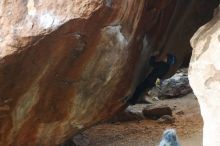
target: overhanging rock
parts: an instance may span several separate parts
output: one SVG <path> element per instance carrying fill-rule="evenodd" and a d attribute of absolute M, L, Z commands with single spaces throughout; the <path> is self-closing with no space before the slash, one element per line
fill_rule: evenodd
<path fill-rule="evenodd" d="M 162 49 L 163 55 L 167 52 L 171 52 L 177 56 L 178 62 L 171 70 L 168 76 L 173 74 L 180 65 L 191 50 L 188 40 L 197 28 L 211 17 L 212 12 L 215 1 L 187 0 L 73 0 L 65 0 L 59 1 L 49 0 L 45 1 L 39 0 L 18 0 L 16 1 L 0 0 L 0 36 L 0 145 L 11 146 L 52 146 L 60 144 L 73 135 L 101 121 L 109 118 L 119 110 L 124 105 L 124 101 L 123 97 L 130 96 L 139 80 L 143 77 L 142 72 L 149 72 L 149 67 L 147 64 L 147 59 L 152 53 Z"/>

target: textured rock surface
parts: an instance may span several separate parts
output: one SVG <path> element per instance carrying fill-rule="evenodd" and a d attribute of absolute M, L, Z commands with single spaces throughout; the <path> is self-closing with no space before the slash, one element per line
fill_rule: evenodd
<path fill-rule="evenodd" d="M 152 97 L 167 98 L 171 98 L 178 97 L 184 95 L 185 95 L 192 92 L 192 90 L 189 84 L 188 75 L 188 69 L 180 69 L 182 70 L 178 70 L 177 73 L 170 78 L 168 79 L 166 79 L 160 82 L 160 85 L 159 85 L 155 87 L 147 93 Z"/>
<path fill-rule="evenodd" d="M 0 47 L 1 52 L 0 73 L 0 145 L 27 146 L 52 146 L 57 145 L 78 132 L 100 121 L 111 117 L 123 105 L 122 98 L 128 94 L 132 79 L 134 67 L 137 61 L 139 44 L 141 45 L 142 37 L 140 31 L 142 14 L 144 6 L 144 0 L 136 1 L 111 1 L 89 0 L 41 1 L 31 0 L 27 1 L 19 0 L 15 2 L 3 0 L 0 4 L 1 9 L 0 14 L 0 34 L 1 38 Z"/>
<path fill-rule="evenodd" d="M 191 41 L 193 48 L 193 54 L 191 60 L 189 72 L 189 77 L 190 83 L 199 102 L 204 122 L 203 135 L 203 146 L 209 146 L 220 145 L 220 124 L 219 126 L 220 120 L 220 92 L 219 94 L 220 88 L 220 63 L 219 59 L 220 53 L 220 8 L 217 8 L 214 17 L 210 22 L 199 29 L 193 37 Z"/>
<path fill-rule="evenodd" d="M 14 1 L 10 0 L 0 0 L 0 36 L 0 145 L 25 146 L 51 146 L 58 145 L 78 132 L 102 120 L 109 118 L 123 106 L 122 97 L 130 95 L 139 80 L 137 77 L 142 77 L 142 72 L 148 72 L 150 67 L 142 68 L 146 66 L 146 61 L 152 52 L 156 51 L 163 47 L 162 53 L 171 52 L 177 56 L 178 62 L 176 66 L 171 70 L 170 75 L 174 72 L 178 66 L 182 63 L 186 55 L 190 53 L 190 47 L 188 40 L 197 28 L 211 17 L 214 1 L 188 0 L 112 0 L 72 0 L 58 1 L 50 0 L 46 1 L 38 0 L 29 0 L 25 1 L 21 0 Z M 144 36 L 145 31 L 147 35 Z"/>
<path fill-rule="evenodd" d="M 133 109 L 134 108 L 129 106 L 126 110 L 120 112 L 116 115 L 111 118 L 108 122 L 114 123 L 121 122 L 135 121 L 136 119 L 136 121 L 145 119 L 142 113 L 142 111 L 138 112 L 133 110 Z"/>
<path fill-rule="evenodd" d="M 147 118 L 158 119 L 163 116 L 165 115 L 169 115 L 172 116 L 172 109 L 170 107 L 166 106 L 162 106 L 158 107 L 147 107 L 144 109 L 143 110 L 143 115 Z"/>

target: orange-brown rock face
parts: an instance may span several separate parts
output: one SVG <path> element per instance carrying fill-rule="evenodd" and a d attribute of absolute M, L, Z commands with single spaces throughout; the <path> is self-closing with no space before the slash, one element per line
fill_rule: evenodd
<path fill-rule="evenodd" d="M 193 30 L 200 24 L 192 18 L 199 17 L 203 10 L 199 7 L 204 6 L 204 13 L 210 14 L 213 7 L 206 7 L 207 2 L 202 1 L 200 6 L 196 7 L 200 0 L 145 0 L 66 0 L 58 1 L 50 0 L 46 1 L 38 0 L 17 1 L 1 0 L 0 5 L 0 124 L 0 145 L 9 146 L 52 146 L 57 145 L 78 132 L 102 120 L 109 118 L 123 106 L 124 102 L 123 97 L 130 96 L 134 88 L 137 83 L 138 77 L 143 69 L 148 71 L 149 67 L 143 68 L 149 55 L 163 47 L 162 53 L 171 52 L 175 54 L 178 58 L 178 63 L 176 68 L 181 64 L 188 51 L 187 45 L 180 48 L 174 44 L 180 42 L 182 36 L 190 37 L 192 31 L 179 26 L 185 26 L 189 21 L 189 29 L 192 23 L 195 26 Z M 196 12 L 200 11 L 191 18 L 190 16 Z M 209 0 L 208 6 L 213 5 Z M 180 30 L 180 37 L 177 37 Z"/>
<path fill-rule="evenodd" d="M 0 10 L 0 55 L 1 59 L 0 66 L 0 145 L 9 146 L 33 146 L 37 145 L 46 146 L 53 146 L 62 143 L 63 141 L 77 132 L 102 120 L 111 117 L 123 104 L 122 97 L 127 95 L 129 91 L 138 54 L 142 39 L 140 31 L 141 25 L 141 19 L 144 6 L 144 0 L 133 1 L 89 0 L 42 1 L 30 0 L 26 1 L 20 0 L 13 2 L 6 0 L 0 2 L 1 9 Z"/>

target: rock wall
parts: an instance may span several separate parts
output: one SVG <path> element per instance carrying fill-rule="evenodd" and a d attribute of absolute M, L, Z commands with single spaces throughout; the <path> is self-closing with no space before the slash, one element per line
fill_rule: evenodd
<path fill-rule="evenodd" d="M 185 61 L 189 61 L 190 55 L 191 57 L 192 48 L 190 44 L 190 40 L 193 35 L 199 27 L 203 25 L 211 19 L 213 15 L 213 11 L 217 6 L 220 0 L 213 0 L 209 1 L 201 0 L 166 0 L 162 1 L 156 0 L 149 1 L 149 7 L 154 4 L 154 7 L 150 9 L 151 18 L 150 22 L 147 26 L 147 30 L 146 30 L 150 47 L 155 51 L 159 50 L 162 57 L 168 53 L 172 53 L 177 57 L 177 61 L 176 65 L 172 67 L 167 75 L 168 78 L 175 73 L 178 67 L 182 65 Z M 159 4 L 161 2 L 165 5 Z"/>
<path fill-rule="evenodd" d="M 144 0 L 134 1 L 122 1 L 78 0 L 52 1 L 32 0 L 25 1 L 21 0 L 15 1 L 2 0 L 0 4 L 1 9 L 0 14 L 0 39 L 1 37 L 0 47 L 0 145 L 25 146 L 43 145 L 48 146 L 53 146 L 61 143 L 66 139 L 78 132 L 104 119 L 108 118 L 121 108 L 124 103 L 122 98 L 128 94 L 132 80 L 133 72 L 139 53 L 138 49 L 142 44 L 142 35 L 140 31 L 142 26 L 141 19 L 144 6 Z"/>
<path fill-rule="evenodd" d="M 209 146 L 220 145 L 220 124 L 219 126 L 220 120 L 220 93 L 219 95 L 220 87 L 220 61 L 219 63 L 220 49 L 220 7 L 218 7 L 215 12 L 214 17 L 210 22 L 200 28 L 192 38 L 191 43 L 194 49 L 193 50 L 191 61 L 190 65 L 189 74 L 190 83 L 199 102 L 202 116 L 204 121 L 203 136 L 203 146 Z"/>
<path fill-rule="evenodd" d="M 154 52 L 160 50 L 162 55 L 171 52 L 177 56 L 178 62 L 168 75 L 172 75 L 185 58 L 190 52 L 189 38 L 199 26 L 210 18 L 214 7 L 216 4 L 216 0 L 209 1 L 193 0 L 88 0 L 75 0 L 55 1 L 29 0 L 25 1 L 21 0 L 14 1 L 10 0 L 0 0 L 0 36 L 0 145 L 25 146 L 32 145 L 51 146 L 58 145 L 78 132 L 83 130 L 101 121 L 109 118 L 123 107 L 127 99 L 123 98 L 131 96 L 134 89 L 139 80 L 143 78 L 144 74 L 150 70 L 147 64 L 148 57 Z"/>

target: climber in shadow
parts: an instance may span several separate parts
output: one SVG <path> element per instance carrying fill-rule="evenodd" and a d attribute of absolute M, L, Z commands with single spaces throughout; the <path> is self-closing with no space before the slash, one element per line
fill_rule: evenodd
<path fill-rule="evenodd" d="M 171 54 L 167 54 L 163 59 L 159 59 L 159 57 L 155 56 L 151 56 L 149 62 L 150 66 L 154 67 L 153 68 L 152 72 L 150 73 L 144 81 L 137 86 L 135 91 L 131 99 L 128 100 L 128 104 L 133 105 L 135 105 L 139 99 L 139 98 L 143 92 L 147 89 L 150 89 L 154 87 L 155 85 L 155 83 L 158 78 L 161 79 L 166 75 L 170 68 L 170 67 L 176 63 L 176 58 L 175 56 Z"/>

